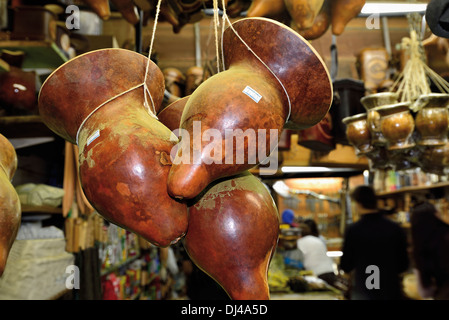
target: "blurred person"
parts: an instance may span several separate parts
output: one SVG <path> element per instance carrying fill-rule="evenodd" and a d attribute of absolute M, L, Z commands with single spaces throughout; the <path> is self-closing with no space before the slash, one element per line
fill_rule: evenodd
<path fill-rule="evenodd" d="M 303 254 L 303 260 L 304 268 L 313 272 L 316 276 L 332 286 L 338 288 L 338 278 L 334 272 L 333 261 L 327 254 L 327 247 L 323 240 L 312 234 L 311 228 L 306 224 L 300 225 L 301 231 L 301 237 L 297 241 L 297 247 Z"/>
<path fill-rule="evenodd" d="M 432 298 L 436 300 L 449 300 L 449 223 L 448 218 L 441 214 L 434 204 L 426 200 L 414 206 L 411 212 L 411 220 L 413 248 L 413 257 L 415 264 L 414 272 L 418 281 L 418 291 L 422 298 Z M 435 188 L 432 192 L 431 196 L 434 200 L 444 198 L 444 190 Z"/>
<path fill-rule="evenodd" d="M 310 219 L 310 218 L 304 220 L 304 224 L 306 224 L 310 229 L 312 235 L 319 238 L 325 243 L 325 238 L 320 234 L 318 226 L 314 219 Z"/>
<path fill-rule="evenodd" d="M 401 274 L 408 269 L 409 263 L 406 234 L 399 224 L 387 218 L 377 206 L 377 198 L 373 189 L 365 184 L 354 189 L 350 196 L 355 201 L 355 209 L 360 216 L 359 220 L 348 227 L 345 233 L 340 264 L 340 269 L 352 277 L 350 300 L 398 300 L 404 299 L 401 283 Z"/>

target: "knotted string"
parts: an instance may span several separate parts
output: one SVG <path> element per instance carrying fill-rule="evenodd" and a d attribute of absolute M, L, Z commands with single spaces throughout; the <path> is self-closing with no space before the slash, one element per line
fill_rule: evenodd
<path fill-rule="evenodd" d="M 281 86 L 286 96 L 288 101 L 289 109 L 285 122 L 289 122 L 288 121 L 291 115 L 291 108 L 292 110 L 291 101 L 289 95 L 285 87 L 282 82 L 271 68 L 258 56 L 242 38 L 234 28 L 226 13 L 225 0 L 222 0 L 223 11 L 222 20 L 223 20 L 222 29 L 221 41 L 222 47 L 222 56 L 223 70 L 225 70 L 225 65 L 223 53 L 223 36 L 225 28 L 225 23 L 228 23 L 231 29 L 237 37 L 255 57 L 264 65 L 277 80 Z M 218 1 L 219 0 L 214 0 L 214 3 Z M 217 64 L 218 62 L 218 55 L 217 57 Z"/>
<path fill-rule="evenodd" d="M 394 91 L 398 92 L 400 102 L 414 102 L 422 95 L 427 95 L 431 93 L 429 78 L 434 83 L 440 92 L 445 93 L 449 93 L 449 83 L 434 71 L 426 64 L 425 57 L 425 52 L 418 34 L 417 29 L 413 24 L 413 20 L 411 23 L 410 37 L 404 37 L 401 42 L 401 47 L 409 57 L 409 58 L 404 68 L 392 86 L 390 91 Z M 418 112 L 422 105 L 417 103 L 412 103 L 410 109 L 415 112 Z M 409 18 L 410 20 L 414 17 Z"/>
<path fill-rule="evenodd" d="M 150 59 L 154 41 L 158 18 L 160 12 L 160 8 L 161 0 L 158 0 L 153 28 L 152 34 L 146 66 L 145 70 L 145 74 L 143 83 L 141 83 L 126 90 L 110 98 L 91 111 L 87 117 L 83 120 L 77 131 L 76 138 L 76 145 L 79 145 L 79 137 L 81 130 L 88 119 L 99 109 L 108 103 L 126 94 L 143 86 L 144 98 L 144 107 L 148 110 L 149 115 L 157 119 L 155 105 L 151 94 L 147 84 L 147 81 L 149 70 L 151 63 L 151 59 Z M 148 103 L 148 96 L 150 97 L 152 108 L 151 110 Z"/>

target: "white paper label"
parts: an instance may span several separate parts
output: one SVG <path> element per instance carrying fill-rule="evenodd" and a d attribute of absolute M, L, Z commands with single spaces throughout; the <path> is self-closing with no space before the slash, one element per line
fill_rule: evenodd
<path fill-rule="evenodd" d="M 249 97 L 257 103 L 259 102 L 262 97 L 260 94 L 249 86 L 246 86 L 244 90 L 242 92 L 249 96 Z"/>
<path fill-rule="evenodd" d="M 100 136 L 100 132 L 101 131 L 97 130 L 87 139 L 87 142 L 86 146 L 90 146 L 88 145 L 91 144 L 94 140 Z"/>

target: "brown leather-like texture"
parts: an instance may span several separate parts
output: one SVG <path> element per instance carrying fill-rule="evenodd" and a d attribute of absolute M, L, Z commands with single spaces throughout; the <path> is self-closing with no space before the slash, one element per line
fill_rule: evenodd
<path fill-rule="evenodd" d="M 144 92 L 143 85 L 118 97 L 118 94 L 143 81 L 146 68 L 147 59 L 143 56 L 123 49 L 103 49 L 81 56 L 70 61 L 54 72 L 44 84 L 40 93 L 39 106 L 44 123 L 51 129 L 68 140 L 73 141 L 78 127 L 89 113 L 106 100 L 112 99 L 88 117 L 79 133 L 79 171 L 81 183 L 86 197 L 95 209 L 107 220 L 139 235 L 155 245 L 163 247 L 179 240 L 187 231 L 188 217 L 187 205 L 172 198 L 168 195 L 166 188 L 170 164 L 170 153 L 177 141 L 176 136 L 165 126 L 152 116 L 144 105 Z M 164 91 L 164 75 L 154 63 L 150 62 L 147 82 L 151 96 L 148 101 L 153 100 L 155 109 L 159 110 Z"/>
<path fill-rule="evenodd" d="M 263 63 L 250 51 L 231 28 L 226 29 L 223 36 L 223 48 L 225 64 L 227 69 L 207 79 L 192 94 L 186 104 L 181 120 L 180 127 L 189 133 L 189 138 L 180 140 L 178 151 L 190 149 L 190 157 L 200 150 L 200 161 L 191 158 L 189 162 L 173 163 L 168 180 L 168 189 L 170 194 L 175 197 L 192 199 L 197 196 L 208 184 L 217 179 L 241 173 L 257 165 L 271 153 L 279 140 L 283 128 L 287 120 L 297 129 L 307 128 L 319 122 L 329 110 L 332 99 L 332 86 L 325 65 L 307 41 L 291 29 L 273 20 L 265 18 L 246 18 L 234 23 L 233 28 Z M 201 137 L 207 129 L 214 129 L 221 133 L 222 141 L 220 155 L 214 154 L 214 161 L 208 164 L 205 159 L 210 159 L 210 150 L 214 142 L 205 140 L 201 141 L 201 149 L 193 145 L 195 125 L 201 125 Z M 253 132 L 244 143 L 239 143 L 235 137 L 225 137 L 228 130 L 236 134 L 238 130 L 242 133 Z M 260 100 L 255 100 L 243 92 L 248 88 L 260 96 Z M 266 152 L 257 152 L 253 146 L 259 146 L 264 143 Z M 244 161 L 238 163 L 235 157 L 240 154 L 244 154 Z M 266 134 L 266 140 L 258 140 L 260 130 Z M 232 143 L 232 150 L 225 147 L 231 145 L 230 139 L 234 139 Z M 291 113 L 289 118 L 289 97 L 291 104 Z"/>
<path fill-rule="evenodd" d="M 241 175 L 217 181 L 208 187 L 195 203 L 189 209 L 189 229 L 183 241 L 185 247 L 189 255 L 196 265 L 219 283 L 233 300 L 262 300 L 270 298 L 267 276 L 269 264 L 277 244 L 279 228 L 279 220 L 277 208 L 269 192 L 261 181 L 247 171 Z"/>

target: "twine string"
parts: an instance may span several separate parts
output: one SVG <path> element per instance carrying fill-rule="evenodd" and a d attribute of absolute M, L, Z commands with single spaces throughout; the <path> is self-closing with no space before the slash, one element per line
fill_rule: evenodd
<path fill-rule="evenodd" d="M 223 9 L 223 13 L 222 20 L 223 18 L 222 35 L 221 39 L 222 43 L 222 57 L 223 69 L 225 69 L 225 65 L 223 53 L 223 35 L 225 27 L 225 23 L 229 23 L 229 26 L 236 36 L 245 46 L 265 67 L 274 76 L 281 86 L 286 96 L 288 101 L 289 109 L 288 114 L 286 118 L 285 123 L 288 122 L 289 119 L 291 115 L 291 108 L 292 110 L 291 101 L 289 95 L 283 83 L 282 82 L 271 68 L 260 58 L 242 38 L 238 33 L 233 26 L 226 13 L 225 2 L 225 0 L 222 0 Z M 215 3 L 218 0 L 214 0 Z"/>
<path fill-rule="evenodd" d="M 147 84 L 148 75 L 151 62 L 150 58 L 153 46 L 158 19 L 160 11 L 160 5 L 162 0 L 158 0 L 153 28 L 152 34 L 146 66 L 145 71 L 144 81 L 143 82 L 124 91 L 110 98 L 92 110 L 82 122 L 77 131 L 75 140 L 77 145 L 79 145 L 79 136 L 82 129 L 87 120 L 98 110 L 105 105 L 114 100 L 126 94 L 143 86 L 144 102 L 144 106 L 148 112 L 150 116 L 151 116 L 157 119 L 155 105 L 150 91 Z M 150 109 L 148 101 L 148 96 L 150 97 L 152 108 L 152 110 Z"/>
<path fill-rule="evenodd" d="M 399 92 L 400 102 L 414 102 L 422 95 L 427 95 L 431 93 L 430 85 L 430 81 L 432 81 L 440 92 L 445 93 L 449 93 L 449 83 L 434 71 L 426 64 L 425 57 L 425 52 L 420 38 L 416 29 L 411 20 L 410 37 L 405 37 L 402 39 L 401 46 L 404 51 L 409 55 L 409 59 L 393 84 L 390 91 L 394 91 Z M 422 108 L 422 104 L 416 103 L 412 103 L 410 107 L 412 111 L 417 112 Z"/>

